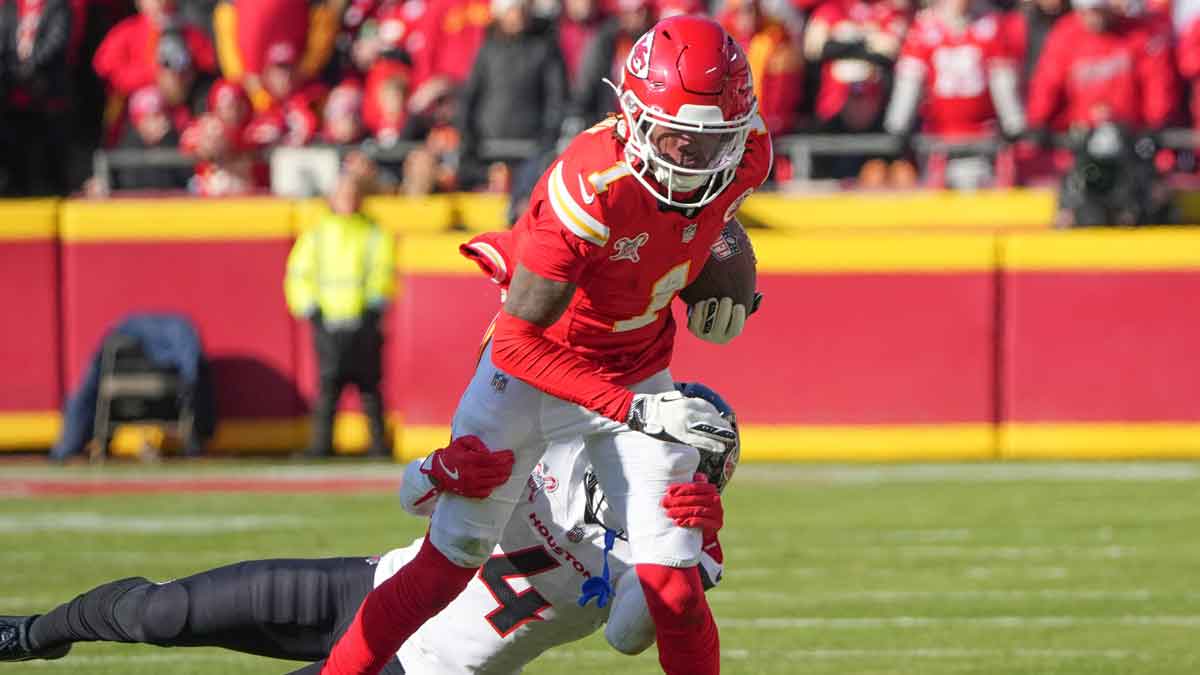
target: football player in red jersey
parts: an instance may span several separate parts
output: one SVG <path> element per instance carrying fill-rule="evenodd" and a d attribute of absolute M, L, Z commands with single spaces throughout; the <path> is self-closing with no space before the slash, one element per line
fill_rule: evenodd
<path fill-rule="evenodd" d="M 512 234 L 517 266 L 491 340 L 454 416 L 452 436 L 475 435 L 491 448 L 514 449 L 513 478 L 482 501 L 453 496 L 439 502 L 420 552 L 400 571 L 369 594 L 351 626 L 332 651 L 323 673 L 375 673 L 417 628 L 456 597 L 487 558 L 514 509 L 528 473 L 548 445 L 563 439 L 582 439 L 618 523 L 627 530 L 632 561 L 655 623 L 660 663 L 668 674 L 710 675 L 719 672 L 719 639 L 697 568 L 701 547 L 700 530 L 676 526 L 660 505 L 669 485 L 690 481 L 702 452 L 726 452 L 736 433 L 707 401 L 687 398 L 675 390 L 669 370 L 675 327 L 669 308 L 675 295 L 699 274 L 726 222 L 769 174 L 772 156 L 769 136 L 759 117 L 746 57 L 716 21 L 701 16 L 677 16 L 659 22 L 633 46 L 617 88 L 621 114 L 578 135 L 541 179 Z M 733 309 L 727 333 L 740 331 L 747 308 Z"/>

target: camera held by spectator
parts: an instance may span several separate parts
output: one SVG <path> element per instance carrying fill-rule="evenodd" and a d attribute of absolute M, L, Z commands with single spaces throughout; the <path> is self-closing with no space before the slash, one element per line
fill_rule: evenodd
<path fill-rule="evenodd" d="M 1059 214 L 1057 224 L 1062 227 L 1107 226 L 1129 226 L 1166 223 L 1171 221 L 1169 192 L 1158 176 L 1154 161 L 1159 146 L 1151 135 L 1136 135 L 1127 128 L 1114 122 L 1106 122 L 1091 128 L 1079 126 L 1071 130 L 1068 143 L 1074 155 L 1074 165 L 1063 181 L 1059 199 Z"/>

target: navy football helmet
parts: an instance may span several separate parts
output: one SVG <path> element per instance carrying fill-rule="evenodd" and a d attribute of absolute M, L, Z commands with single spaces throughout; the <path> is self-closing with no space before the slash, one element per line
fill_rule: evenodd
<path fill-rule="evenodd" d="M 700 461 L 697 471 L 704 474 L 710 482 L 722 491 L 731 479 L 740 458 L 740 435 L 734 410 L 716 391 L 701 383 L 677 382 L 674 387 L 685 396 L 701 398 L 712 404 L 731 425 L 738 436 L 731 448 L 719 453 L 697 449 L 700 454 Z"/>

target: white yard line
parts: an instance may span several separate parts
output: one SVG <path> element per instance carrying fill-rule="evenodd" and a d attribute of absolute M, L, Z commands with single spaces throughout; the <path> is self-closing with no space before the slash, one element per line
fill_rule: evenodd
<path fill-rule="evenodd" d="M 738 470 L 739 481 L 822 483 L 829 484 L 925 483 L 933 482 L 1016 482 L 1037 481 L 1060 482 L 1095 481 L 1133 482 L 1200 481 L 1200 462 L 1136 462 L 997 462 L 946 464 L 857 465 L 744 463 Z M 0 481 L 0 494 L 4 494 L 6 480 L 97 481 L 151 479 L 158 481 L 237 478 L 341 479 L 401 478 L 404 464 L 341 463 L 291 465 L 284 462 L 261 464 L 250 460 L 241 465 L 235 459 L 214 464 L 169 462 L 150 466 L 124 464 L 54 468 L 38 463 L 3 464 L 3 477 Z"/>
<path fill-rule="evenodd" d="M 106 514 L 98 512 L 82 511 L 26 514 L 18 518 L 0 518 L 0 533 L 88 532 L 148 534 L 199 535 L 234 532 L 265 531 L 306 526 L 311 522 L 299 516 L 272 514 L 235 514 L 204 516 L 200 515 L 134 516 Z"/>
<path fill-rule="evenodd" d="M 938 591 L 884 590 L 852 591 L 817 591 L 797 590 L 789 593 L 769 591 L 725 590 L 720 586 L 706 594 L 711 599 L 722 601 L 784 601 L 794 604 L 818 605 L 847 601 L 866 601 L 878 603 L 902 603 L 923 600 L 955 600 L 994 601 L 1023 600 L 1125 601 L 1142 602 L 1153 600 L 1182 600 L 1191 602 L 1200 601 L 1200 592 L 1188 592 L 1153 591 L 1146 589 L 1118 590 L 1094 589 L 1043 589 L 1039 590 L 1007 589 L 954 590 Z"/>
<path fill-rule="evenodd" d="M 1130 615 L 1107 617 L 1106 616 L 1002 616 L 980 617 L 893 616 L 887 617 L 780 617 L 728 618 L 717 621 L 720 626 L 730 628 L 750 628 L 763 630 L 780 629 L 786 630 L 807 628 L 812 629 L 916 628 L 948 626 L 982 626 L 996 628 L 1067 627 L 1101 625 L 1142 626 L 1200 627 L 1200 615 Z"/>
<path fill-rule="evenodd" d="M 877 465 L 808 465 L 804 464 L 762 465 L 746 463 L 738 467 L 738 478 L 771 482 L 804 482 L 838 484 L 864 484 L 954 482 L 973 483 L 1038 481 L 1059 482 L 1100 481 L 1135 482 L 1190 481 L 1200 480 L 1200 464 L 1193 462 L 989 462 L 985 463 Z"/>
<path fill-rule="evenodd" d="M 876 658 L 895 659 L 965 659 L 994 658 L 1085 659 L 1119 660 L 1135 658 L 1144 660 L 1149 658 L 1149 653 L 1123 649 L 1051 649 L 1018 647 L 1009 649 L 963 648 L 862 649 L 775 649 L 767 648 L 750 650 L 733 648 L 722 650 L 722 659 L 742 660 L 756 658 L 828 660 Z M 600 659 L 623 660 L 629 658 L 613 650 L 586 649 L 582 650 L 561 649 L 547 651 L 538 660 L 559 660 Z"/>

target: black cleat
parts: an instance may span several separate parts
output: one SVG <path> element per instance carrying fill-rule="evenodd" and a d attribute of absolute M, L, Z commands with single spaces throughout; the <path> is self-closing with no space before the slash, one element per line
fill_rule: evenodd
<path fill-rule="evenodd" d="M 28 635 L 29 628 L 38 615 L 30 616 L 0 616 L 0 662 L 16 662 L 39 659 L 46 660 L 53 660 L 63 658 L 72 648 L 70 643 L 43 650 L 34 650 L 29 646 Z"/>

